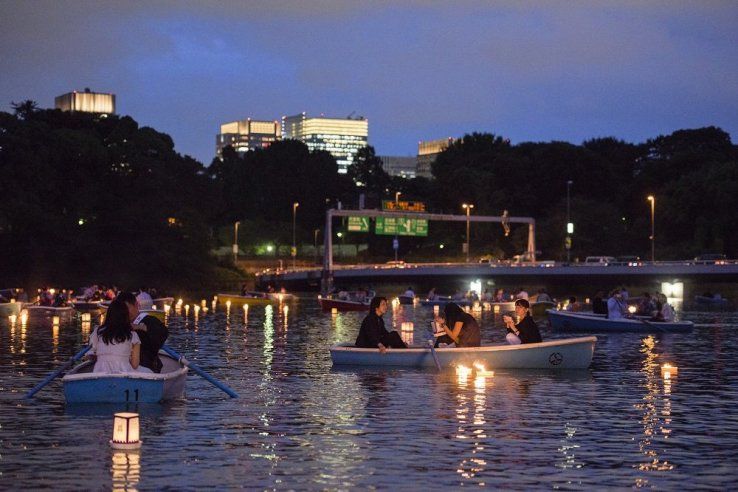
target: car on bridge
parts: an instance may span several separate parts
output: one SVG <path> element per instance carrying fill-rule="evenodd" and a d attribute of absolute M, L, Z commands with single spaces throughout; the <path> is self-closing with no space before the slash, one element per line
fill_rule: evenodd
<path fill-rule="evenodd" d="M 711 265 L 709 264 L 722 265 L 727 264 L 727 258 L 725 254 L 716 254 L 713 253 L 709 254 L 701 254 L 694 258 L 694 264 Z"/>
<path fill-rule="evenodd" d="M 616 264 L 617 262 L 616 258 L 612 256 L 587 256 L 583 264 L 586 266 L 606 266 Z"/>

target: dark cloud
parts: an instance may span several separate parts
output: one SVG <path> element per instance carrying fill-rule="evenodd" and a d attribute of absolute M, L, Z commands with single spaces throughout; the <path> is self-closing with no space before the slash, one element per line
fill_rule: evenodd
<path fill-rule="evenodd" d="M 716 124 L 734 134 L 738 131 L 738 6 L 732 2 L 423 2 L 337 2 L 324 0 L 305 2 L 278 1 L 264 2 L 0 2 L 0 104 L 30 98 L 50 107 L 56 94 L 85 87 L 117 93 L 120 110 L 173 136 L 179 150 L 209 163 L 219 123 L 249 116 L 272 119 L 302 111 L 340 116 L 356 111 L 370 119 L 370 139 L 380 153 L 413 154 L 418 140 L 457 135 L 473 131 L 491 131 L 519 141 L 561 139 L 577 142 L 594 136 L 609 135 L 637 141 L 679 128 Z"/>

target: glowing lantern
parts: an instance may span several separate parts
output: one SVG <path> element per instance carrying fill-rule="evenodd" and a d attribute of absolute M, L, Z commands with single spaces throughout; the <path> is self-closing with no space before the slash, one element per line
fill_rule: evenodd
<path fill-rule="evenodd" d="M 435 315 L 438 315 L 440 311 L 440 306 L 438 305 L 434 305 L 433 307 L 433 311 Z"/>
<path fill-rule="evenodd" d="M 402 322 L 401 325 L 401 330 L 404 331 L 412 331 L 414 330 L 414 326 L 413 322 Z"/>
<path fill-rule="evenodd" d="M 466 366 L 462 365 L 456 365 L 456 373 L 458 380 L 458 384 L 466 384 L 468 376 L 472 373 L 472 369 Z"/>
<path fill-rule="evenodd" d="M 199 305 L 194 305 L 194 313 L 195 317 L 197 317 L 201 308 Z"/>
<path fill-rule="evenodd" d="M 10 301 L 11 305 L 12 304 L 16 302 L 16 299 L 15 298 L 11 298 Z"/>
<path fill-rule="evenodd" d="M 628 308 L 628 312 L 631 314 L 635 314 L 637 311 L 637 307 L 635 306 L 629 306 Z"/>
<path fill-rule="evenodd" d="M 335 307 L 331 309 L 331 313 L 333 314 L 337 314 L 338 313 L 338 309 Z"/>
<path fill-rule="evenodd" d="M 27 310 L 23 310 L 20 316 L 21 324 L 25 325 L 27 323 L 28 317 L 28 312 Z"/>
<path fill-rule="evenodd" d="M 672 376 L 674 376 L 678 375 L 678 367 L 676 366 L 672 366 L 671 364 L 667 363 L 661 366 L 661 373 L 663 378 L 666 379 L 671 379 Z"/>
<path fill-rule="evenodd" d="M 181 307 L 183 304 L 183 299 L 181 298 L 179 298 L 176 304 L 177 307 Z"/>
<path fill-rule="evenodd" d="M 284 314 L 287 315 L 289 308 L 289 306 L 284 306 Z"/>
<path fill-rule="evenodd" d="M 494 307 L 494 313 L 500 313 L 500 306 L 497 304 L 495 304 Z"/>
<path fill-rule="evenodd" d="M 216 305 L 217 301 L 215 300 L 213 300 L 211 304 L 212 310 L 215 311 L 216 309 Z"/>
<path fill-rule="evenodd" d="M 476 371 L 476 375 L 478 378 L 480 377 L 484 378 L 489 377 L 494 377 L 494 371 L 488 371 L 483 364 L 476 362 L 475 361 L 474 366 L 474 367 Z"/>
<path fill-rule="evenodd" d="M 203 312 L 206 313 L 210 310 L 206 307 L 203 307 Z"/>
<path fill-rule="evenodd" d="M 171 305 L 167 304 L 165 304 L 164 307 L 164 313 L 168 315 L 171 309 Z"/>
<path fill-rule="evenodd" d="M 81 321 L 84 322 L 91 322 L 91 314 L 89 313 L 82 313 L 81 316 Z"/>
<path fill-rule="evenodd" d="M 229 300 L 227 300 L 226 303 L 226 307 L 229 311 L 231 305 L 231 301 Z"/>
<path fill-rule="evenodd" d="M 213 302 L 217 302 L 218 300 L 218 296 L 216 295 L 214 296 L 213 297 Z"/>
<path fill-rule="evenodd" d="M 118 449 L 137 449 L 141 447 L 142 442 L 139 437 L 139 432 L 140 428 L 139 417 L 138 413 L 123 412 L 114 414 L 113 438 L 110 442 L 111 447 Z"/>
<path fill-rule="evenodd" d="M 204 299 L 202 299 L 201 302 L 201 307 L 204 308 L 206 307 L 207 303 L 208 302 Z"/>
<path fill-rule="evenodd" d="M 243 307 L 244 315 L 246 316 L 248 313 L 249 306 L 248 304 L 244 304 Z"/>
<path fill-rule="evenodd" d="M 14 315 L 10 315 L 9 318 L 10 323 L 13 325 L 16 323 L 17 319 L 17 315 L 13 314 Z"/>
<path fill-rule="evenodd" d="M 60 323 L 60 317 L 58 316 L 53 316 L 52 319 L 52 324 L 56 326 L 58 326 Z"/>
<path fill-rule="evenodd" d="M 190 304 L 187 304 L 184 306 L 185 310 L 185 316 L 188 316 L 190 306 L 188 305 Z"/>

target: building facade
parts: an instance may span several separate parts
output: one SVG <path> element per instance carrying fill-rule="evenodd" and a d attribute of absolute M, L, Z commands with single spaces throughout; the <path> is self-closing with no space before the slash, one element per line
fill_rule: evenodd
<path fill-rule="evenodd" d="M 398 176 L 410 179 L 415 178 L 417 173 L 417 157 L 387 156 L 378 156 L 382 163 L 382 166 L 385 172 L 392 176 Z"/>
<path fill-rule="evenodd" d="M 437 156 L 452 144 L 456 139 L 449 137 L 448 138 L 429 141 L 420 141 L 418 144 L 417 167 L 417 176 L 419 177 L 432 178 L 431 164 L 435 161 Z"/>
<path fill-rule="evenodd" d="M 274 142 L 281 139 L 281 129 L 278 121 L 266 121 L 248 119 L 222 124 L 220 127 L 220 132 L 216 137 L 216 156 L 220 158 L 225 147 L 230 145 L 239 153 L 245 153 L 251 150 L 266 148 Z"/>
<path fill-rule="evenodd" d="M 91 92 L 88 87 L 82 92 L 75 91 L 55 97 L 55 108 L 63 111 L 78 112 L 84 112 L 104 114 L 115 114 L 115 95 L 110 93 L 101 93 Z"/>
<path fill-rule="evenodd" d="M 346 173 L 349 166 L 353 163 L 354 157 L 360 148 L 367 146 L 368 140 L 368 120 L 362 117 L 354 119 L 348 118 L 344 119 L 319 117 L 307 117 L 305 113 L 282 118 L 282 138 L 287 139 L 294 139 L 304 142 L 310 150 L 325 150 L 335 157 L 338 164 L 338 173 Z"/>

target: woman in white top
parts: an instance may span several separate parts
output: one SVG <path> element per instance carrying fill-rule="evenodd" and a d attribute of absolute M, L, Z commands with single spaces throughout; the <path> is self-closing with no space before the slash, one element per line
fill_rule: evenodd
<path fill-rule="evenodd" d="M 152 372 L 147 368 L 139 366 L 140 358 L 140 340 L 137 334 L 132 330 L 127 307 L 122 301 L 115 299 L 110 305 L 105 316 L 105 322 L 92 333 L 90 340 L 92 347 L 91 351 L 97 357 L 93 372 L 101 373 Z"/>

